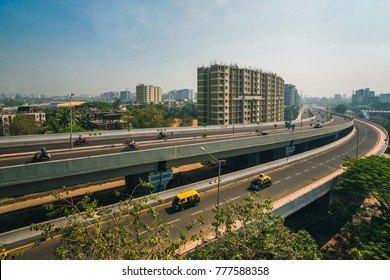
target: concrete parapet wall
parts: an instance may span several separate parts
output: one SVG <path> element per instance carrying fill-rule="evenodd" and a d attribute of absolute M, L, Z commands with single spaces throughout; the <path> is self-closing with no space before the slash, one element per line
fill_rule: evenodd
<path fill-rule="evenodd" d="M 0 168 L 0 194 L 2 186 L 4 187 L 33 182 L 38 182 L 57 178 L 77 176 L 85 174 L 100 172 L 111 172 L 114 170 L 122 169 L 123 176 L 126 175 L 137 174 L 131 170 L 137 168 L 135 167 L 163 161 L 172 161 L 173 165 L 185 164 L 192 162 L 200 162 L 208 159 L 208 155 L 203 152 L 199 147 L 204 147 L 208 152 L 213 154 L 217 157 L 226 157 L 250 153 L 255 150 L 259 151 L 279 145 L 279 147 L 285 146 L 294 139 L 295 143 L 307 141 L 327 136 L 336 133 L 353 125 L 353 121 L 339 125 L 321 128 L 322 129 L 313 129 L 277 134 L 272 134 L 265 136 L 258 136 L 236 139 L 223 140 L 170 147 L 166 147 L 121 153 L 72 159 L 29 164 Z M 154 170 L 144 170 L 145 172 Z"/>

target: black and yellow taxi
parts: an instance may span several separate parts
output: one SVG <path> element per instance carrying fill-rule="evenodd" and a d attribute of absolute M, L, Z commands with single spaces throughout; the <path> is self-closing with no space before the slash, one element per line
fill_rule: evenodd
<path fill-rule="evenodd" d="M 250 188 L 253 190 L 258 191 L 272 185 L 272 180 L 270 176 L 263 173 L 260 173 L 257 178 L 250 183 Z"/>
<path fill-rule="evenodd" d="M 181 211 L 185 209 L 186 208 L 196 206 L 198 205 L 200 201 L 200 197 L 199 193 L 195 190 L 190 190 L 180 193 L 173 199 L 172 204 L 173 209 L 176 211 L 180 210 Z"/>

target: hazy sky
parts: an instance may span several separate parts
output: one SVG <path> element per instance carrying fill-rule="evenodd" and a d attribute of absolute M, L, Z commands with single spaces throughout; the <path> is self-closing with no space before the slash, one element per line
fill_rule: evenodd
<path fill-rule="evenodd" d="M 260 68 L 267 72 L 277 73 L 288 83 L 294 84 L 305 96 L 333 96 L 337 93 L 351 94 L 353 90 L 369 87 L 377 93 L 390 93 L 390 1 L 386 0 L 175 0 L 45 0 L 0 0 L 0 93 L 12 93 L 62 95 L 70 93 L 81 94 L 98 94 L 108 91 L 119 91 L 128 88 L 133 92 L 139 83 L 161 86 L 165 92 L 175 89 L 190 88 L 197 90 L 197 67 L 215 62 Z"/>

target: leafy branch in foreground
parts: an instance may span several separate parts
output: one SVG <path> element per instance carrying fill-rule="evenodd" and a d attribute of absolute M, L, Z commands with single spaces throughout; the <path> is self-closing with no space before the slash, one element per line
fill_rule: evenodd
<path fill-rule="evenodd" d="M 88 194 L 80 201 L 76 203 L 71 199 L 62 199 L 63 203 L 60 208 L 67 217 L 67 223 L 57 226 L 50 223 L 46 223 L 31 226 L 35 230 L 42 230 L 41 238 L 37 245 L 46 240 L 58 235 L 60 239 L 53 252 L 55 259 L 74 259 L 78 260 L 89 259 L 93 260 L 102 259 L 106 260 L 117 259 L 174 259 L 180 257 L 175 251 L 186 242 L 183 234 L 180 240 L 172 240 L 170 231 L 171 227 L 160 219 L 156 210 L 150 206 L 150 201 L 159 200 L 155 195 L 135 200 L 128 199 L 114 207 L 98 207 L 98 203 Z M 148 187 L 148 183 L 141 182 L 140 187 Z M 53 205 L 47 208 L 57 211 Z"/>
<path fill-rule="evenodd" d="M 321 259 L 321 254 L 313 238 L 305 231 L 293 232 L 284 226 L 284 220 L 281 216 L 272 214 L 272 204 L 270 199 L 262 199 L 260 193 L 250 193 L 239 203 L 227 202 L 224 207 L 219 206 L 215 208 L 215 216 L 212 223 L 213 227 L 210 229 L 209 236 L 216 236 L 216 239 L 211 239 L 204 235 L 196 237 L 202 241 L 202 245 L 197 247 L 186 255 L 187 259 L 219 259 L 223 260 L 240 259 L 287 259 L 291 260 L 302 259 Z"/>

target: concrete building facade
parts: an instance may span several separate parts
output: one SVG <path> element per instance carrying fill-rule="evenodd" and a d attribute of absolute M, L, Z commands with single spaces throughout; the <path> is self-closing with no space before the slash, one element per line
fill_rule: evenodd
<path fill-rule="evenodd" d="M 300 104 L 300 97 L 295 85 L 291 84 L 285 84 L 284 99 L 284 105 L 287 106 L 291 106 L 295 105 L 299 106 Z"/>
<path fill-rule="evenodd" d="M 352 105 L 354 106 L 367 103 L 371 103 L 371 99 L 375 98 L 375 92 L 370 90 L 369 88 L 364 88 L 366 89 L 360 89 L 355 91 L 355 92 L 352 96 Z"/>
<path fill-rule="evenodd" d="M 214 65 L 198 67 L 197 72 L 197 105 L 199 125 L 221 125 L 275 122 L 284 120 L 284 80 L 280 77 L 273 73 L 266 73 L 259 69 L 244 68 L 240 68 L 236 65 L 212 64 Z"/>
<path fill-rule="evenodd" d="M 154 103 L 158 103 L 162 102 L 162 88 L 157 86 L 140 84 L 136 86 L 136 100 L 137 104 L 145 105 L 146 104 Z"/>
<path fill-rule="evenodd" d="M 194 101 L 194 91 L 191 89 L 181 89 L 179 90 L 174 90 L 170 91 L 164 95 L 166 96 L 162 97 L 166 100 L 173 100 L 177 101 L 184 100 Z"/>

